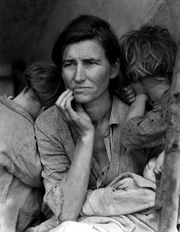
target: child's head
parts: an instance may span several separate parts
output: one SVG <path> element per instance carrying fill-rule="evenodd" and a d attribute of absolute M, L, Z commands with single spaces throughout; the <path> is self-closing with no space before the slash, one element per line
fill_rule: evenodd
<path fill-rule="evenodd" d="M 120 43 L 123 60 L 123 66 L 122 68 L 127 79 L 127 83 L 137 82 L 141 80 L 146 77 L 160 77 L 165 79 L 171 82 L 173 68 L 175 61 L 177 49 L 177 45 L 168 31 L 168 30 L 159 26 L 152 26 L 144 25 L 138 30 L 132 31 L 126 34 L 120 39 Z"/>
<path fill-rule="evenodd" d="M 34 93 L 30 96 L 37 99 L 41 104 L 45 109 L 46 109 L 53 105 L 56 101 L 59 96 L 64 90 L 65 89 L 64 84 L 61 77 L 60 78 L 61 73 L 59 68 L 58 67 L 54 65 L 41 62 L 37 62 L 33 64 L 32 64 L 26 69 L 24 73 L 24 77 L 26 84 L 26 86 L 24 90 L 25 93 L 33 91 L 32 92 Z"/>

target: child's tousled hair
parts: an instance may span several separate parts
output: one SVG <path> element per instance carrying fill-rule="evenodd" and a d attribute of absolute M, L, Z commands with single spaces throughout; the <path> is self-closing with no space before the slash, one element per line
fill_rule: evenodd
<path fill-rule="evenodd" d="M 25 92 L 32 90 L 35 96 L 45 109 L 46 109 L 53 105 L 56 101 L 59 96 L 65 89 L 64 82 L 62 81 L 61 74 L 59 67 L 55 65 L 49 64 L 42 62 L 37 62 L 32 64 L 26 69 L 24 73 L 24 77 L 26 84 L 24 91 Z"/>
<path fill-rule="evenodd" d="M 154 26 L 144 25 L 138 30 L 133 31 L 128 33 L 121 37 L 120 41 L 120 45 L 123 58 L 123 63 L 122 68 L 125 75 L 127 79 L 127 82 L 136 82 L 146 77 L 154 77 L 159 76 L 165 78 L 171 82 L 173 68 L 175 61 L 177 50 L 177 45 L 170 34 L 168 30 L 159 26 Z"/>

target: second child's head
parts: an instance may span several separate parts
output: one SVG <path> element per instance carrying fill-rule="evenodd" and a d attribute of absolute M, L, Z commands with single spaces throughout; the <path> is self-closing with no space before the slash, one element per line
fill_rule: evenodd
<path fill-rule="evenodd" d="M 32 64 L 25 70 L 24 74 L 24 78 L 26 85 L 25 90 L 24 88 L 24 93 L 28 92 L 35 101 L 37 100 L 41 105 L 44 109 L 46 109 L 52 106 L 56 101 L 59 96 L 65 89 L 64 84 L 61 78 L 61 73 L 59 67 L 55 65 L 49 64 L 42 62 L 37 62 Z"/>
<path fill-rule="evenodd" d="M 122 68 L 125 75 L 127 83 L 138 82 L 142 80 L 147 77 L 151 77 L 167 81 L 170 85 L 172 78 L 172 73 L 177 51 L 177 45 L 170 34 L 168 30 L 159 26 L 152 26 L 144 25 L 138 30 L 133 31 L 128 33 L 121 37 L 120 42 L 121 50 L 123 57 L 123 63 Z"/>

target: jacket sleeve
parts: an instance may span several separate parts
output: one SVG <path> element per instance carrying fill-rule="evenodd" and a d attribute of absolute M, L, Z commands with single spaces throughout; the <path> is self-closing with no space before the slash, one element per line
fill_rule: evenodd
<path fill-rule="evenodd" d="M 41 160 L 43 167 L 42 175 L 44 180 L 45 192 L 44 200 L 51 209 L 56 216 L 58 217 L 61 213 L 62 206 L 63 202 L 63 180 L 70 166 L 70 162 L 63 145 L 61 138 L 58 133 L 58 124 L 54 123 L 54 129 L 51 123 L 46 122 L 40 118 L 36 123 L 36 135 L 38 143 L 38 147 L 40 154 Z"/>
<path fill-rule="evenodd" d="M 42 168 L 36 142 L 35 136 L 34 125 L 30 123 L 26 120 L 20 118 L 19 122 L 15 117 L 14 122 L 10 121 L 8 125 L 1 126 L 0 154 L 0 167 L 6 170 L 12 174 L 26 184 L 32 187 L 42 187 L 43 185 L 41 174 Z"/>
<path fill-rule="evenodd" d="M 39 155 L 37 151 L 35 150 L 32 151 L 28 153 L 26 158 L 23 157 L 25 156 L 21 156 L 19 155 L 15 161 L 11 156 L 8 156 L 6 152 L 2 151 L 0 153 L 0 167 L 4 168 L 6 170 L 17 178 L 19 179 L 26 184 L 32 187 L 39 188 L 37 187 L 42 187 L 43 185 L 41 174 L 42 167 L 39 159 Z M 29 159 L 28 157 L 29 155 Z"/>
<path fill-rule="evenodd" d="M 137 149 L 142 148 L 146 148 L 155 147 L 160 145 L 165 144 L 165 137 L 167 125 L 166 118 L 167 112 L 168 111 L 164 108 L 161 109 L 149 111 L 144 117 L 135 117 L 129 120 L 125 125 L 123 131 L 123 143 L 125 147 Z"/>

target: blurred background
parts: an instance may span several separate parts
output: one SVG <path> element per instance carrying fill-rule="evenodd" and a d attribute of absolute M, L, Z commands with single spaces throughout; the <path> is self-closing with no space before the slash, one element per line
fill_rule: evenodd
<path fill-rule="evenodd" d="M 21 91 L 24 86 L 23 77 L 23 73 L 26 67 L 32 62 L 41 60 L 52 64 L 51 55 L 52 47 L 60 32 L 69 21 L 80 14 L 91 14 L 99 16 L 110 22 L 118 36 L 119 37 L 130 30 L 139 28 L 142 24 L 148 23 L 152 25 L 158 25 L 167 27 L 172 34 L 176 41 L 180 41 L 180 0 L 97 0 L 1 0 L 0 3 L 0 64 L 0 95 L 5 94 L 15 96 Z"/>

